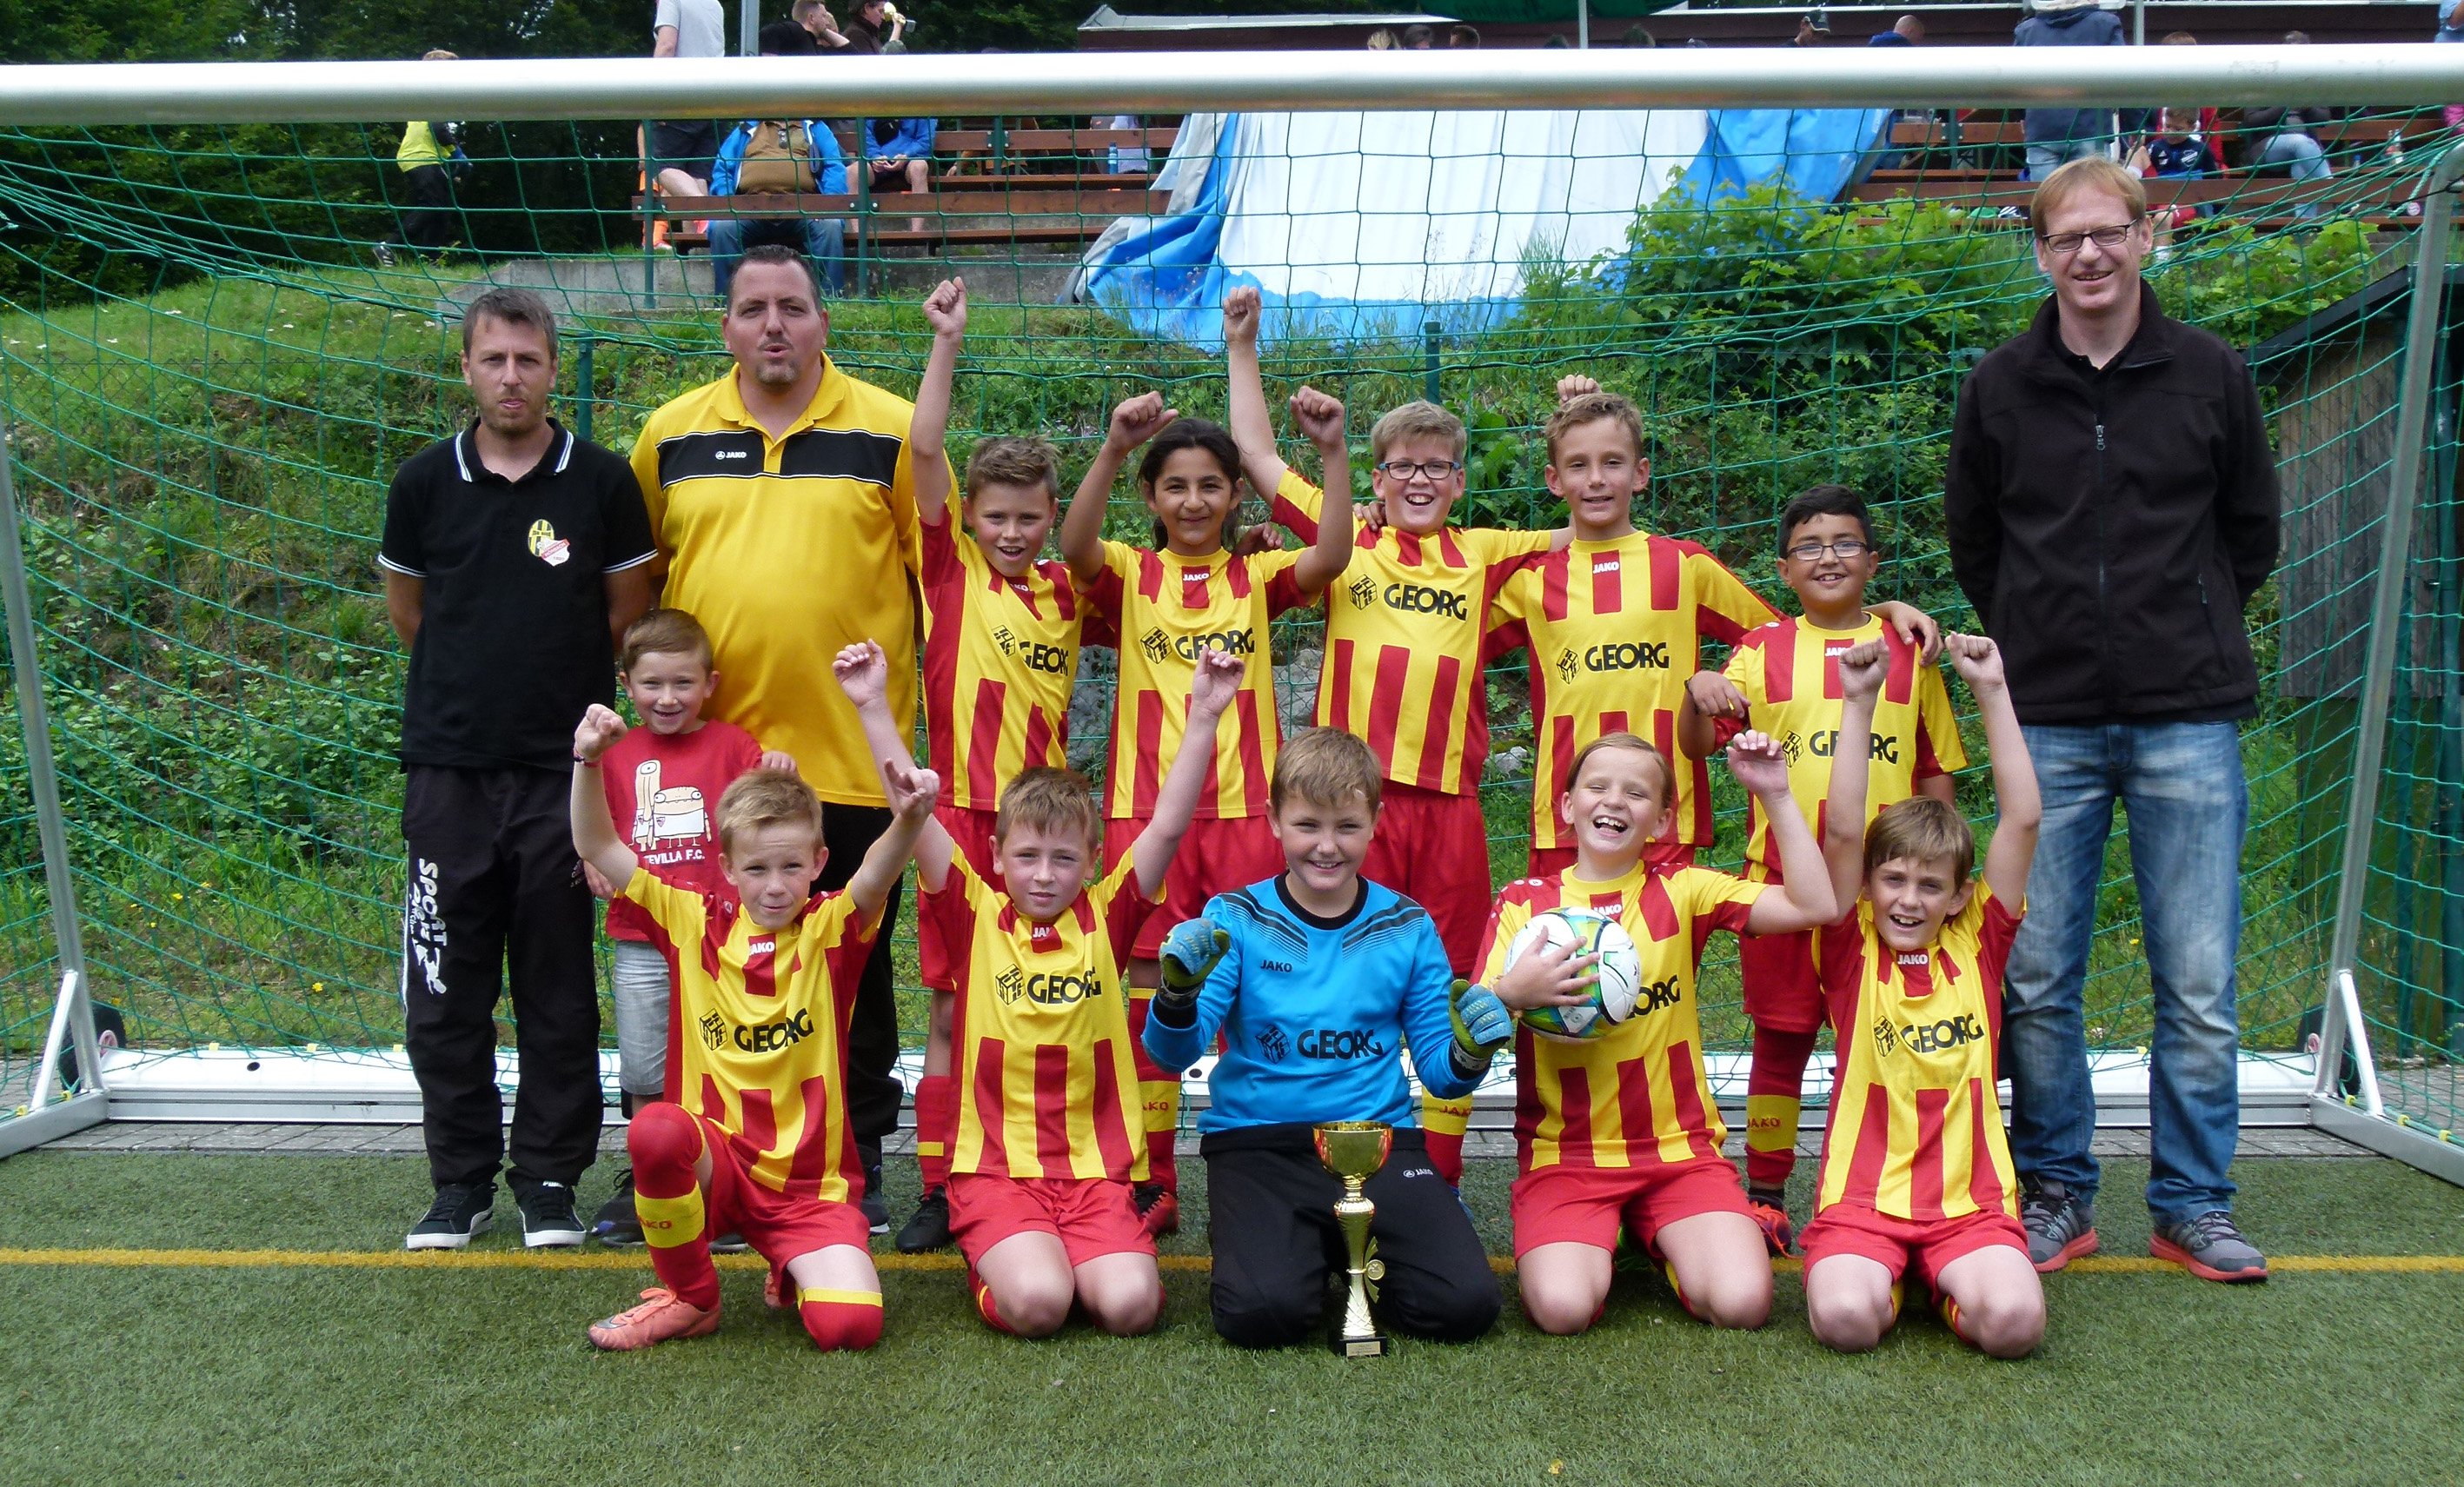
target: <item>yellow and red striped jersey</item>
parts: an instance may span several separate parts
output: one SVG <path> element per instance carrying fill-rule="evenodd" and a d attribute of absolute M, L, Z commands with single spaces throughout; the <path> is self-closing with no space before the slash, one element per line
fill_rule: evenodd
<path fill-rule="evenodd" d="M 1067 726 L 1082 635 L 1084 601 L 1063 562 L 1039 560 L 1023 579 L 1009 579 L 992 566 L 972 536 L 959 530 L 956 502 L 942 523 L 921 525 L 921 583 L 924 600 L 923 684 L 930 764 L 942 779 L 940 803 L 965 809 L 996 810 L 1001 786 L 1025 768 L 1066 765 Z"/>
<path fill-rule="evenodd" d="M 1273 690 L 1268 622 L 1305 601 L 1291 570 L 1303 554 L 1277 552 L 1240 556 L 1221 550 L 1205 558 L 1189 558 L 1106 541 L 1103 545 L 1105 571 L 1089 592 L 1089 616 L 1117 635 L 1119 661 L 1112 735 L 1107 762 L 1106 815 L 1113 820 L 1150 818 L 1162 778 L 1185 733 L 1189 691 L 1199 652 L 1219 648 L 1246 659 L 1243 680 L 1217 735 L 1216 755 L 1200 793 L 1194 819 L 1240 819 L 1265 814 L 1280 733 Z"/>
<path fill-rule="evenodd" d="M 1452 795 L 1477 790 L 1487 750 L 1488 729 L 1481 653 L 1492 600 L 1511 574 L 1549 551 L 1550 532 L 1448 528 L 1427 538 L 1386 527 L 1358 530 L 1355 552 L 1343 579 L 1329 590 L 1326 646 L 1315 716 L 1318 725 L 1353 732 L 1368 743 L 1391 780 Z M 1295 472 L 1287 471 L 1273 499 L 1274 519 L 1308 541 L 1314 541 L 1324 492 Z"/>
<path fill-rule="evenodd" d="M 1915 1222 L 1997 1210 L 2015 1217 L 2017 1187 L 1995 1089 L 2004 972 L 2022 916 L 2002 904 L 1979 877 L 1969 903 L 1945 925 L 1931 951 L 1896 953 L 1873 930 L 1873 904 L 1861 900 L 1855 914 L 1820 931 L 1820 977 L 1839 1046 L 1839 1063 L 1825 1136 L 1815 1212 L 1845 1202 Z"/>
<path fill-rule="evenodd" d="M 958 966 L 954 1043 L 958 1102 L 950 1170 L 1033 1178 L 1147 1180 L 1148 1165 L 1123 975 L 1136 929 L 1161 899 L 1140 894 L 1131 854 L 1048 925 L 1023 918 L 1007 894 L 987 881 L 958 853 L 941 890 L 924 895 L 923 911 L 934 920 Z"/>
<path fill-rule="evenodd" d="M 1640 532 L 1609 542 L 1577 541 L 1513 575 L 1498 595 L 1489 655 L 1529 645 L 1531 710 L 1537 734 L 1532 821 L 1534 848 L 1572 845 L 1557 811 L 1576 752 L 1601 735 L 1628 730 L 1654 743 L 1671 761 L 1676 776 L 1672 841 L 1707 846 L 1713 836 L 1707 767 L 1679 748 L 1675 725 L 1684 681 L 1700 668 L 1703 638 L 1732 645 L 1750 629 L 1780 617 L 1705 549 L 1694 543 Z"/>
<path fill-rule="evenodd" d="M 865 923 L 845 892 L 817 893 L 791 923 L 775 930 L 760 929 L 733 899 L 672 886 L 639 867 L 621 894 L 644 909 L 651 923 L 650 940 L 668 958 L 671 991 L 664 1098 L 702 1115 L 730 1133 L 731 1147 L 757 1182 L 789 1196 L 847 1202 L 847 1174 L 858 1167 L 845 1095 L 847 1020 L 855 990 L 877 933 L 879 915 Z"/>
<path fill-rule="evenodd" d="M 1593 883 L 1569 872 L 1548 879 L 1525 879 L 1507 886 L 1492 912 L 1479 957 L 1481 984 L 1495 985 L 1514 936 L 1534 916 L 1558 908 L 1615 913 L 1639 951 L 1641 991 L 1631 1017 L 1601 1037 L 1574 1043 L 1540 1037 L 1518 1027 L 1516 1052 L 1518 1157 L 1522 1171 L 1555 1165 L 1602 1168 L 1647 1167 L 1718 1155 L 1727 1132 L 1707 1085 L 1696 993 L 1697 965 L 1705 943 L 1715 929 L 1742 933 L 1751 906 L 1766 888 L 1727 874 L 1694 866 L 1656 872 L 1639 864 L 1615 882 Z"/>
<path fill-rule="evenodd" d="M 1920 663 L 1917 649 L 1884 623 L 1869 616 L 1864 623 L 1845 631 L 1822 630 L 1798 616 L 1759 627 L 1739 642 L 1724 672 L 1745 693 L 1749 705 L 1747 720 L 1716 719 L 1723 741 L 1749 726 L 1776 739 L 1788 763 L 1792 794 L 1818 842 L 1823 828 L 1836 740 L 1845 704 L 1837 658 L 1858 645 L 1881 637 L 1889 650 L 1889 667 L 1875 711 L 1868 779 L 1867 823 L 1885 807 L 1912 796 L 1917 781 L 1965 768 L 1968 762 L 1940 670 Z M 1769 824 L 1757 798 L 1749 803 L 1750 833 L 1746 853 L 1747 876 L 1756 882 L 1779 882 L 1779 864 L 1769 853 Z"/>

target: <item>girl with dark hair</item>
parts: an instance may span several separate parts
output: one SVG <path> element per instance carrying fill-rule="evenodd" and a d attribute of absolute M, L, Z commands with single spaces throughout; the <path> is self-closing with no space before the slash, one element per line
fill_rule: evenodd
<path fill-rule="evenodd" d="M 1215 764 L 1165 886 L 1161 910 L 1150 916 L 1135 940 L 1130 971 L 1133 1034 L 1139 1035 L 1158 979 L 1156 959 L 1163 937 L 1178 922 L 1199 916 L 1212 894 L 1280 874 L 1286 857 L 1269 825 L 1269 790 L 1280 736 L 1267 625 L 1276 615 L 1313 602 L 1347 567 L 1354 536 L 1348 501 L 1331 501 L 1314 544 L 1298 552 L 1234 553 L 1228 529 L 1242 491 L 1239 447 L 1221 425 L 1181 416 L 1153 391 L 1122 402 L 1112 412 L 1106 440 L 1080 484 L 1061 529 L 1061 553 L 1087 597 L 1087 637 L 1109 630 L 1118 639 L 1119 664 L 1104 803 L 1108 873 L 1154 812 L 1164 766 L 1180 745 L 1197 658 L 1211 648 L 1244 658 L 1243 681 L 1217 736 Z M 1151 1234 L 1177 1227 L 1177 1180 L 1173 1152 L 1179 1113 L 1179 1071 L 1155 1067 L 1140 1049 L 1137 1063 L 1153 1178 L 1134 1196 Z M 1329 491 L 1351 490 L 1343 404 L 1306 386 L 1290 402 L 1295 420 L 1319 451 Z M 1143 446 L 1136 485 L 1155 520 L 1155 547 L 1146 550 L 1101 536 L 1111 492 L 1124 463 Z"/>

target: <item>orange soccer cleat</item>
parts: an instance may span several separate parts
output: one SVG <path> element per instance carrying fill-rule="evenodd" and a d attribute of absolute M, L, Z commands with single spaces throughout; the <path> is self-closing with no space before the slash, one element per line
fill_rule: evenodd
<path fill-rule="evenodd" d="M 717 1328 L 721 1309 L 715 1305 L 706 1310 L 690 1305 L 664 1287 L 654 1287 L 641 1292 L 642 1303 L 589 1326 L 588 1338 L 595 1346 L 605 1350 L 636 1350 L 675 1339 L 704 1336 Z"/>
<path fill-rule="evenodd" d="M 1792 1222 L 1784 1207 L 1763 1195 L 1749 1193 L 1749 1214 L 1761 1230 L 1771 1254 L 1775 1257 L 1783 1257 L 1793 1253 L 1794 1234 Z"/>

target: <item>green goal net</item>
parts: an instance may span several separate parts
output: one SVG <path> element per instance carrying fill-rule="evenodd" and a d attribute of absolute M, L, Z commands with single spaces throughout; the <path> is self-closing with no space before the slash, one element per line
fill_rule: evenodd
<path fill-rule="evenodd" d="M 92 988 L 139 1051 L 390 1049 L 400 1041 L 399 649 L 385 621 L 374 556 L 387 478 L 404 458 L 469 416 L 457 364 L 460 307 L 492 282 L 543 288 L 563 318 L 563 417 L 621 451 L 661 401 L 727 370 L 710 297 L 705 228 L 649 190 L 634 123 L 466 125 L 448 217 L 417 247 L 397 124 L 0 129 L 0 376 L 37 651 L 11 685 L 38 684 L 49 706 Z M 1388 339 L 1282 339 L 1266 354 L 1270 400 L 1305 380 L 1346 398 L 1357 438 L 1380 410 L 1431 390 L 1471 426 L 1469 522 L 1555 525 L 1537 435 L 1560 375 L 1585 373 L 1643 408 L 1654 474 L 1640 522 L 1705 545 L 1786 613 L 1794 605 L 1772 573 L 1773 516 L 1805 485 L 1840 481 L 1874 503 L 1887 555 L 1874 591 L 1967 624 L 1940 524 L 1941 474 L 1957 387 L 1981 353 L 2023 328 L 2046 294 L 2021 221 L 2016 125 L 1990 113 L 1906 112 L 1836 201 L 1765 187 L 1714 200 L 1638 200 L 1618 249 L 1584 262 L 1521 248 L 1514 301 L 1478 328 Z M 2321 132 L 2332 179 L 2305 183 L 2245 163 L 2164 192 L 2164 244 L 2148 279 L 2168 310 L 2250 355 L 2274 422 L 2286 508 L 2284 561 L 2249 614 L 2266 684 L 2242 743 L 2252 797 L 2239 985 L 2246 1048 L 2299 1054 L 2322 989 L 2394 429 L 2405 309 L 2424 168 L 2447 139 L 2435 115 L 2365 111 Z M 953 435 L 1040 432 L 1083 465 L 1117 399 L 1157 386 L 1184 412 L 1221 416 L 1221 356 L 1140 332 L 1100 306 L 1059 301 L 1081 254 L 1114 218 L 1164 213 L 1170 192 L 1155 177 L 1187 120 L 945 119 L 927 192 L 850 190 L 848 292 L 832 304 L 831 354 L 856 375 L 912 393 L 930 340 L 915 301 L 942 274 L 964 273 L 975 304 Z M 2418 516 L 2364 949 L 2365 1008 L 2395 1101 L 2436 1128 L 2452 1126 L 2464 977 L 2464 741 L 2455 434 L 2459 384 L 2451 333 L 2439 342 L 2430 477 Z M 0 1058 L 18 1078 L 45 1035 L 57 971 L 16 717 L 0 724 Z M 2087 991 L 2090 1042 L 2125 1055 L 2148 1042 L 2151 1006 L 2124 821 L 2115 823 Z M 1533 740 L 1520 655 L 1488 668 L 1492 752 L 1482 792 L 1499 880 L 1522 872 Z M 1274 662 L 1287 728 L 1308 720 L 1319 622 L 1303 613 L 1278 626 Z M 1073 719 L 1078 757 L 1101 766 L 1111 667 L 1091 649 Z M 1706 1035 L 1722 1049 L 1744 1045 L 1732 946 L 1705 971 Z M 1715 864 L 1733 865 L 1743 840 L 1743 798 L 1722 782 Z M 1127 486 L 1114 494 L 1112 535 L 1143 541 L 1145 514 Z M 1991 813 L 1982 770 L 1968 773 L 1960 798 L 1980 821 Z M 915 983 L 911 923 L 898 929 L 901 986 Z M 921 998 L 908 992 L 902 1023 L 920 1039 Z"/>

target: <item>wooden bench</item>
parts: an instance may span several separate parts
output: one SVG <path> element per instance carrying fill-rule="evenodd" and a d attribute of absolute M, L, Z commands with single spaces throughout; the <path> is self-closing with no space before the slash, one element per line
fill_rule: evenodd
<path fill-rule="evenodd" d="M 2144 183 L 2150 207 L 2214 204 L 2230 209 L 2237 220 L 2257 208 L 2270 210 L 2269 221 L 2305 205 L 2343 213 L 2359 207 L 2371 215 L 2385 211 L 2393 221 L 2407 221 L 2392 211 L 2407 198 L 2409 183 L 2384 181 L 2354 185 L 2337 180 L 2299 183 L 2254 177 L 2246 171 L 2197 179 L 2153 178 Z M 1933 173 L 1923 180 L 1870 180 L 1852 188 L 1849 199 L 1863 204 L 1913 199 L 1978 208 L 2027 208 L 2035 185 L 2005 177 L 1982 179 Z"/>
<path fill-rule="evenodd" d="M 665 244 L 680 253 L 708 247 L 707 231 L 682 225 L 729 216 L 745 220 L 842 219 L 854 228 L 849 252 L 861 259 L 872 249 L 1071 245 L 1092 242 L 1117 216 L 1160 214 L 1169 203 L 1170 192 L 1089 186 L 1072 188 L 1019 189 L 1006 178 L 990 178 L 991 185 L 921 193 L 908 192 L 633 198 L 634 213 L 666 222 Z M 991 225 L 952 225 L 988 217 L 1007 219 Z M 1081 181 L 1107 184 L 1113 178 L 1093 175 Z M 923 221 L 924 228 L 885 225 Z"/>
<path fill-rule="evenodd" d="M 2399 131 L 2418 138 L 2442 127 L 2442 121 L 2432 115 L 2339 120 L 2307 131 L 2325 147 L 2383 144 Z M 1957 146 L 2024 145 L 2024 122 L 2020 119 L 2004 120 L 1967 120 L 1958 124 Z M 1903 148 L 1948 148 L 1953 144 L 1948 125 L 1941 120 L 1902 120 L 1892 125 L 1891 145 Z M 2230 127 L 2219 130 L 2230 138 L 2245 131 Z"/>

